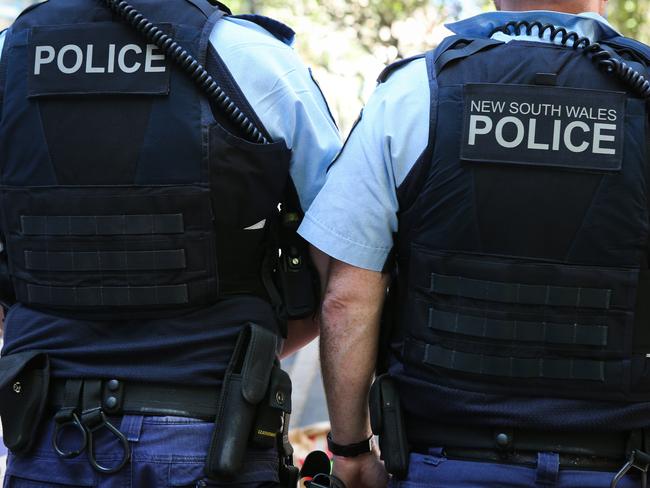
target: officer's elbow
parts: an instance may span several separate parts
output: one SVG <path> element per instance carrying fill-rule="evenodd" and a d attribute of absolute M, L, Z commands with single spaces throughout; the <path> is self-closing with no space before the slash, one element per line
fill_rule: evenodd
<path fill-rule="evenodd" d="M 347 323 L 347 319 L 354 302 L 354 298 L 337 290 L 328 289 L 325 294 L 322 305 L 321 328 L 323 332 L 334 329 L 343 324 Z"/>

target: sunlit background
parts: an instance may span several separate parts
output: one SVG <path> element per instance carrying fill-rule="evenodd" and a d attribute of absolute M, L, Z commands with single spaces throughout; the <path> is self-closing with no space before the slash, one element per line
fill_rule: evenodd
<path fill-rule="evenodd" d="M 348 131 L 363 104 L 374 88 L 376 77 L 387 63 L 435 47 L 448 33 L 443 24 L 494 8 L 489 0 L 309 0 L 225 0 L 236 13 L 253 12 L 271 16 L 288 24 L 298 33 L 296 48 L 307 63 L 311 66 L 329 101 L 333 112 L 344 134 Z M 650 0 L 610 0 L 609 19 L 622 33 L 650 43 Z M 25 7 L 33 2 L 29 0 L 0 0 L 0 28 L 5 27 Z"/>
<path fill-rule="evenodd" d="M 434 47 L 449 33 L 443 24 L 492 9 L 491 0 L 284 0 L 234 0 L 229 4 L 236 13 L 257 13 L 272 16 L 295 28 L 297 35 L 296 49 L 313 71 L 327 97 L 344 137 L 348 132 L 360 109 L 374 88 L 376 77 L 387 64 Z M 318 346 L 314 343 L 284 365 L 292 374 L 294 385 L 294 425 L 303 426 L 325 420 L 326 412 L 318 371 Z M 615 27 L 628 36 L 650 43 L 650 0 L 610 0 L 609 19 Z M 0 0 L 0 30 L 6 27 L 33 0 Z M 0 442 L 0 481 L 4 465 L 2 458 L 5 453 Z M 326 432 L 326 426 L 312 432 Z"/>

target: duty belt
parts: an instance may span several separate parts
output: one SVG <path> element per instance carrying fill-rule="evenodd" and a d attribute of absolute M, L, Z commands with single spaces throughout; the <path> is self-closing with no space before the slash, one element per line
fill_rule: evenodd
<path fill-rule="evenodd" d="M 74 458 L 86 450 L 90 463 L 96 471 L 108 474 L 117 472 L 129 461 L 131 453 L 128 440 L 112 423 L 108 416 L 127 414 L 158 416 L 178 416 L 214 421 L 217 414 L 219 391 L 213 388 L 164 386 L 120 381 L 116 379 L 105 380 L 87 379 L 54 380 L 48 395 L 48 403 L 55 412 L 54 418 L 56 425 L 52 439 L 53 446 L 58 455 L 64 458 Z M 117 465 L 109 467 L 100 465 L 95 458 L 94 449 L 94 440 L 96 433 L 103 429 L 110 431 L 119 442 L 123 451 L 122 459 Z M 81 442 L 72 449 L 66 450 L 60 446 L 60 435 L 64 429 L 75 429 L 80 435 Z"/>
<path fill-rule="evenodd" d="M 646 487 L 647 474 L 650 464 L 650 429 L 640 429 L 635 431 L 606 433 L 549 431 L 473 426 L 456 426 L 409 419 L 407 430 L 409 442 L 414 452 L 426 452 L 431 447 L 443 447 L 447 457 L 454 459 L 472 459 L 505 463 L 536 465 L 538 452 L 551 452 L 559 454 L 560 466 L 564 468 L 619 471 L 611 485 L 613 488 L 631 469 L 642 471 L 642 487 Z"/>
<path fill-rule="evenodd" d="M 107 415 L 136 414 L 155 416 L 174 416 L 194 418 L 213 422 L 217 412 L 217 407 L 220 391 L 212 387 L 184 387 L 161 385 L 156 385 L 134 382 L 126 382 L 115 379 L 101 381 L 101 391 L 102 409 Z M 48 399 L 48 404 L 56 410 L 66 407 L 66 384 L 70 383 L 68 389 L 75 388 L 74 382 L 83 380 L 55 380 L 51 386 Z"/>

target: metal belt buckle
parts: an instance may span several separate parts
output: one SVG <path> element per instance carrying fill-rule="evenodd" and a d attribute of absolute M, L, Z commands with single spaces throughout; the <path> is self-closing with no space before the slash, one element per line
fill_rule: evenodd
<path fill-rule="evenodd" d="M 630 455 L 627 462 L 615 476 L 609 488 L 616 488 L 623 477 L 624 478 L 630 470 L 635 469 L 641 471 L 642 483 L 642 488 L 647 488 L 647 476 L 650 465 L 650 455 L 642 451 L 635 449 Z"/>

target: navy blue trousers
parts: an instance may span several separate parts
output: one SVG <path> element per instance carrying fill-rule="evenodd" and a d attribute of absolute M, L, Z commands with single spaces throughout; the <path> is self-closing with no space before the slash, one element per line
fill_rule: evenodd
<path fill-rule="evenodd" d="M 113 488 L 150 488 L 167 487 L 196 488 L 209 487 L 252 488 L 278 488 L 278 459 L 276 451 L 249 451 L 242 474 L 238 478 L 227 483 L 218 483 L 205 479 L 203 472 L 204 463 L 214 424 L 193 419 L 174 417 L 158 417 L 124 416 L 121 420 L 117 418 L 115 425 L 128 437 L 132 453 L 132 460 L 117 473 L 109 475 L 97 473 L 89 463 L 85 452 L 73 459 L 62 459 L 54 452 L 51 441 L 53 422 L 47 420 L 40 429 L 39 439 L 29 456 L 9 456 L 4 488 L 59 488 L 82 487 Z M 99 464 L 108 467 L 117 465 L 123 453 L 115 438 L 105 429 L 97 432 L 96 445 L 96 458 Z M 61 432 L 61 448 L 71 451 L 81 436 L 72 429 L 66 429 Z"/>
<path fill-rule="evenodd" d="M 418 454 L 411 454 L 408 479 L 401 481 L 391 481 L 391 488 L 592 488 L 609 488 L 615 473 L 609 472 L 560 469 L 558 455 L 550 453 L 539 453 L 537 467 L 528 467 L 519 465 L 453 460 L 445 458 L 442 454 L 442 449 L 431 449 L 428 455 Z M 627 476 L 618 484 L 618 488 L 641 488 L 641 478 L 635 473 Z"/>

